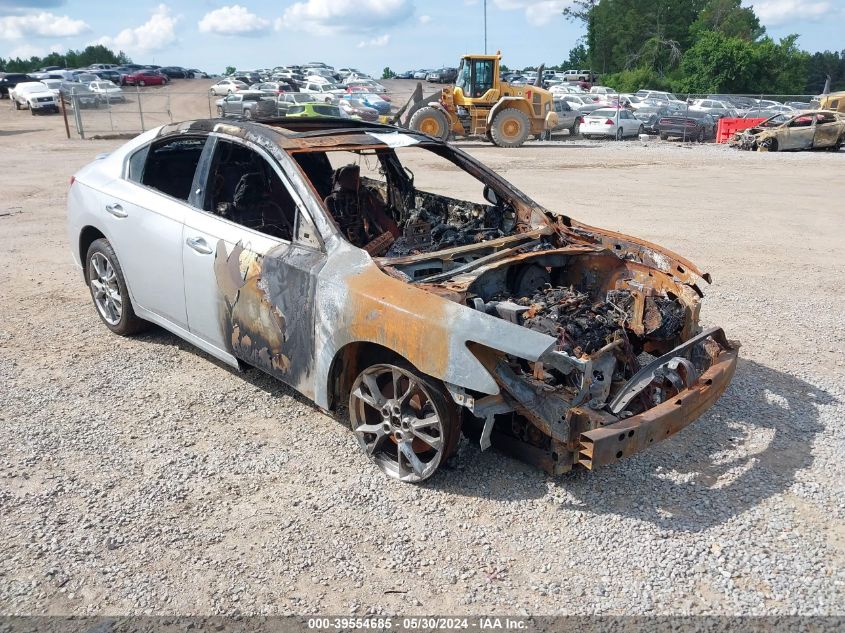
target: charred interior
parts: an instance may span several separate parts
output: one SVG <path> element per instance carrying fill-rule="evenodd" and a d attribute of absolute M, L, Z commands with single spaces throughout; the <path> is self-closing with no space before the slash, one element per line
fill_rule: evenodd
<path fill-rule="evenodd" d="M 501 387 L 499 395 L 470 394 L 474 403 L 466 426 L 478 425 L 482 449 L 494 441 L 553 472 L 563 472 L 578 464 L 591 468 L 613 461 L 683 428 L 689 419 L 626 431 L 610 438 L 600 434 L 643 417 L 656 407 L 698 392 L 691 388 L 708 384 L 708 371 L 733 371 L 736 346 L 727 341 L 719 328 L 701 333 L 698 321 L 701 293 L 695 281 L 709 277 L 687 262 L 652 245 L 585 226 L 549 213 L 453 148 L 439 145 L 423 148 L 441 156 L 455 171 L 472 176 L 484 202 L 462 200 L 418 188 L 413 172 L 402 164 L 394 148 L 355 149 L 358 165 L 334 165 L 326 152 L 298 153 L 297 158 L 345 237 L 372 254 L 384 273 L 488 316 L 548 336 L 549 347 L 540 357 L 530 361 L 519 354 L 519 330 L 513 330 L 512 353 L 470 348 Z M 351 170 L 357 172 L 351 186 L 339 192 L 338 181 Z M 348 222 L 349 207 L 359 213 L 366 230 Z"/>

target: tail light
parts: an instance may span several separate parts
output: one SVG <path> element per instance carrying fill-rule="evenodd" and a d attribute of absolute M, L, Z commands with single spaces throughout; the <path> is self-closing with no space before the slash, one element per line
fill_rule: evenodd
<path fill-rule="evenodd" d="M 614 123 L 613 119 L 608 118 L 605 122 L 606 125 L 613 125 Z"/>
<path fill-rule="evenodd" d="M 580 124 L 584 124 L 585 121 L 583 116 L 579 116 L 576 118 L 576 122 Z"/>
<path fill-rule="evenodd" d="M 669 123 L 668 119 L 662 118 L 661 118 L 658 123 L 660 125 L 664 125 L 669 124 Z"/>

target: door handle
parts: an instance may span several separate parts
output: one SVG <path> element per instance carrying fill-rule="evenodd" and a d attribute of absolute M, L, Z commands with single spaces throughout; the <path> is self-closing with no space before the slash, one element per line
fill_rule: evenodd
<path fill-rule="evenodd" d="M 114 216 L 118 218 L 124 218 L 128 216 L 128 212 L 124 211 L 121 205 L 117 203 L 112 204 L 108 204 L 105 206 L 105 210 Z"/>
<path fill-rule="evenodd" d="M 187 238 L 186 242 L 188 246 L 197 252 L 201 254 L 210 254 L 214 251 L 208 245 L 204 238 L 200 237 Z"/>

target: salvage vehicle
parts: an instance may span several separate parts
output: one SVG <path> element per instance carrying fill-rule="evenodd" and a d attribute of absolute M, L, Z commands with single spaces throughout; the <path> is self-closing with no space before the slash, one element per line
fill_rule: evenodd
<path fill-rule="evenodd" d="M 36 77 L 23 73 L 4 73 L 0 72 L 0 98 L 9 97 L 9 91 L 20 83 L 39 81 Z"/>
<path fill-rule="evenodd" d="M 821 111 L 805 111 L 792 116 L 780 113 L 755 126 L 736 133 L 729 143 L 744 150 L 775 151 L 825 149 L 837 151 L 845 144 L 845 116 L 831 111 L 823 110 Z"/>
<path fill-rule="evenodd" d="M 218 116 L 223 117 L 231 116 L 252 119 L 270 118 L 277 116 L 277 103 L 275 98 L 259 91 L 241 91 L 237 93 L 229 94 L 215 103 Z"/>
<path fill-rule="evenodd" d="M 702 142 L 715 137 L 716 122 L 708 113 L 691 110 L 686 111 L 676 111 L 660 118 L 657 125 L 658 134 L 663 141 L 671 138 L 680 138 L 684 141 L 693 141 Z"/>
<path fill-rule="evenodd" d="M 169 124 L 147 132 L 79 170 L 71 180 L 67 206 L 69 242 L 102 323 L 115 334 L 129 335 L 154 322 L 234 368 L 252 365 L 288 384 L 327 411 L 348 407 L 351 428 L 364 454 L 389 476 L 413 483 L 430 478 L 455 452 L 462 430 L 486 449 L 493 444 L 552 473 L 598 468 L 633 454 L 680 431 L 713 405 L 730 382 L 737 362 L 738 343 L 729 341 L 721 328 L 700 326 L 701 282 L 712 278 L 685 258 L 647 241 L 591 226 L 546 209 L 462 150 L 420 133 L 355 120 L 301 118 L 269 122 L 200 120 Z"/>
<path fill-rule="evenodd" d="M 32 115 L 49 111 L 56 113 L 60 110 L 58 100 L 51 88 L 42 82 L 37 81 L 35 82 L 24 82 L 17 85 L 9 90 L 9 96 L 15 110 L 28 109 Z"/>
<path fill-rule="evenodd" d="M 141 87 L 149 86 L 164 85 L 168 83 L 168 77 L 157 70 L 144 69 L 128 74 L 121 77 L 122 84 Z"/>
<path fill-rule="evenodd" d="M 551 93 L 538 85 L 517 85 L 500 80 L 501 53 L 493 55 L 466 55 L 461 60 L 454 85 L 445 87 L 440 92 L 423 99 L 422 85 L 418 84 L 410 99 L 396 114 L 393 120 L 395 124 L 424 133 L 441 140 L 447 140 L 451 135 L 484 138 L 498 146 L 512 148 L 521 146 L 532 135 L 542 137 L 556 128 L 558 122 Z M 542 65 L 536 79 L 541 84 Z"/>
<path fill-rule="evenodd" d="M 605 108 L 596 110 L 584 116 L 580 129 L 581 134 L 587 139 L 607 137 L 621 140 L 625 137 L 636 137 L 644 132 L 644 125 L 631 112 L 624 108 Z"/>

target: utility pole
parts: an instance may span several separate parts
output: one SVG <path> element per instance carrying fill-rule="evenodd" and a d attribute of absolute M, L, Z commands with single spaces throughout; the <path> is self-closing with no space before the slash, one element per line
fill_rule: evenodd
<path fill-rule="evenodd" d="M 484 54 L 487 55 L 487 0 L 484 0 L 483 4 L 484 18 Z"/>

